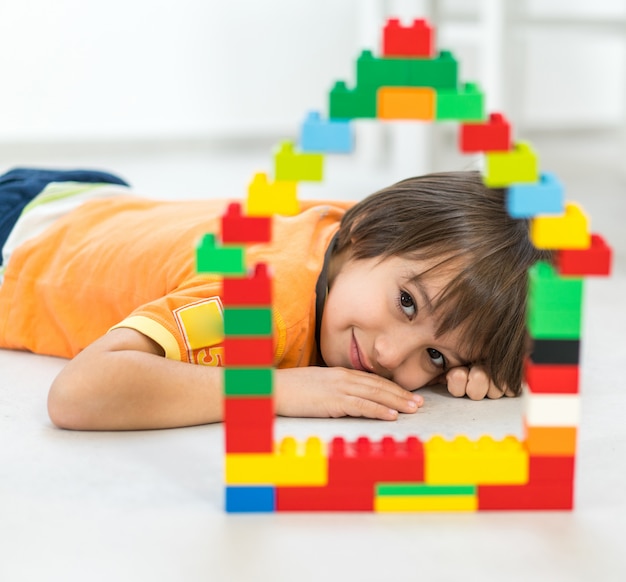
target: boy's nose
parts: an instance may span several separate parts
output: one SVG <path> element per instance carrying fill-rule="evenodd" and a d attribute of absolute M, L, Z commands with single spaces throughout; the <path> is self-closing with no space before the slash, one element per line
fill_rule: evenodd
<path fill-rule="evenodd" d="M 407 344 L 401 337 L 385 336 L 380 336 L 376 338 L 374 345 L 374 354 L 378 365 L 384 368 L 391 373 L 398 368 L 407 358 L 410 352 L 410 348 Z"/>

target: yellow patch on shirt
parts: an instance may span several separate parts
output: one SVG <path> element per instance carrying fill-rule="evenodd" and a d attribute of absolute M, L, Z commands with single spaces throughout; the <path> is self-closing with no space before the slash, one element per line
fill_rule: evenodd
<path fill-rule="evenodd" d="M 175 309 L 173 314 L 179 328 L 190 361 L 205 365 L 215 366 L 220 365 L 222 348 L 216 347 L 224 341 L 223 308 L 220 297 L 212 297 Z"/>

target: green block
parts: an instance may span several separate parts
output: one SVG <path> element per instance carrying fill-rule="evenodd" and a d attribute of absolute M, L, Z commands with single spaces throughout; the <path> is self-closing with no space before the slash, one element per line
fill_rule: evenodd
<path fill-rule="evenodd" d="M 409 86 L 410 79 L 409 64 L 408 59 L 396 58 L 380 58 L 373 56 L 372 52 L 368 50 L 361 51 L 356 63 L 356 83 L 358 87 L 372 86 L 376 88 L 388 86 Z"/>
<path fill-rule="evenodd" d="M 337 81 L 329 94 L 329 119 L 377 118 L 377 91 L 376 87 L 359 87 L 352 89 L 348 89 L 344 81 Z"/>
<path fill-rule="evenodd" d="M 535 309 L 543 311 L 556 310 L 582 310 L 583 302 L 583 286 L 584 282 L 582 277 L 560 276 L 552 265 L 544 261 L 538 261 L 528 270 L 529 284 L 528 298 Z"/>
<path fill-rule="evenodd" d="M 583 288 L 584 280 L 580 277 L 565 277 L 558 275 L 554 267 L 547 262 L 539 261 L 529 269 L 529 285 L 527 315 L 527 324 L 530 335 L 536 339 L 579 339 L 581 335 L 583 306 Z"/>
<path fill-rule="evenodd" d="M 458 85 L 458 63 L 450 51 L 442 51 L 436 58 L 399 58 L 375 57 L 369 49 L 361 52 L 356 63 L 356 71 L 357 87 L 373 87 L 377 89 L 381 87 L 427 87 L 454 90 Z"/>
<path fill-rule="evenodd" d="M 224 334 L 228 336 L 271 336 L 273 329 L 272 311 L 271 308 L 250 308 L 244 307 L 240 308 L 226 307 L 224 310 Z"/>
<path fill-rule="evenodd" d="M 323 154 L 315 153 L 296 153 L 293 142 L 289 141 L 284 141 L 280 145 L 274 155 L 275 167 L 275 181 L 282 181 L 294 182 L 305 181 L 321 181 L 323 178 L 323 162 L 324 158 Z"/>
<path fill-rule="evenodd" d="M 417 87 L 430 87 L 438 90 L 443 89 L 452 90 L 456 90 L 458 86 L 458 62 L 450 51 L 441 51 L 437 57 L 433 59 L 407 59 L 409 70 L 409 75 L 408 86 Z"/>
<path fill-rule="evenodd" d="M 464 496 L 476 494 L 476 485 L 433 485 L 422 483 L 378 483 L 376 486 L 376 496 L 445 496 L 462 495 Z"/>
<path fill-rule="evenodd" d="M 530 309 L 527 316 L 527 325 L 530 336 L 534 339 L 563 339 L 576 340 L 581 338 L 582 332 L 582 312 L 574 310 L 568 311 L 547 311 L 543 312 Z"/>
<path fill-rule="evenodd" d="M 273 391 L 273 368 L 224 368 L 224 392 L 226 396 L 271 396 Z"/>
<path fill-rule="evenodd" d="M 435 120 L 440 121 L 452 120 L 459 121 L 467 121 L 476 122 L 485 120 L 484 94 L 475 83 L 467 83 L 459 90 L 442 89 L 437 91 Z"/>
<path fill-rule="evenodd" d="M 196 266 L 197 272 L 202 273 L 221 275 L 246 275 L 245 247 L 233 245 L 219 246 L 216 242 L 216 238 L 214 234 L 209 233 L 204 235 L 196 250 Z"/>

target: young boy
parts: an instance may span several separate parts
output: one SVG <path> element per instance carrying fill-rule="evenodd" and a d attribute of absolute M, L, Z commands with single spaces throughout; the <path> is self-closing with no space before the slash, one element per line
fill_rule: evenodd
<path fill-rule="evenodd" d="M 446 381 L 450 394 L 478 399 L 517 394 L 521 388 L 523 360 L 528 348 L 525 319 L 527 268 L 544 256 L 529 243 L 527 222 L 508 218 L 501 191 L 486 189 L 478 172 L 441 173 L 409 179 L 385 189 L 356 204 L 336 202 L 302 202 L 299 216 L 274 218 L 273 242 L 248 249 L 249 263 L 267 262 L 274 276 L 275 364 L 275 407 L 278 415 L 323 417 L 360 416 L 392 420 L 423 405 L 423 398 L 412 391 L 429 384 Z M 37 235 L 25 211 L 5 244 L 6 268 L 0 292 L 0 346 L 72 358 L 51 386 L 48 405 L 52 422 L 69 429 L 141 429 L 186 426 L 219 421 L 222 416 L 221 342 L 223 338 L 220 280 L 195 273 L 195 245 L 205 232 L 217 232 L 228 201 L 155 202 L 128 195 L 120 185 L 51 184 L 38 196 L 39 208 L 52 208 L 58 199 L 77 200 L 75 210 L 50 211 L 54 219 L 39 219 Z"/>

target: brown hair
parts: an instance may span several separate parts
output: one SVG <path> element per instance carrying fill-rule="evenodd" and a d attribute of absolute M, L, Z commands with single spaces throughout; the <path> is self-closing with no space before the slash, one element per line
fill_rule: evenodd
<path fill-rule="evenodd" d="M 537 250 L 528 239 L 528 221 L 510 218 L 505 207 L 504 190 L 485 188 L 479 172 L 449 172 L 433 174 L 407 179 L 373 194 L 350 209 L 342 220 L 333 254 L 338 255 L 347 251 L 354 260 L 379 257 L 403 256 L 418 260 L 441 259 L 435 268 L 452 262 L 463 266 L 434 301 L 434 308 L 438 318 L 437 336 L 460 327 L 462 341 L 471 356 L 472 364 L 482 366 L 498 388 L 505 386 L 517 394 L 521 390 L 524 357 L 528 353 L 529 343 L 526 325 L 527 269 L 540 259 L 550 260 L 550 253 Z"/>

